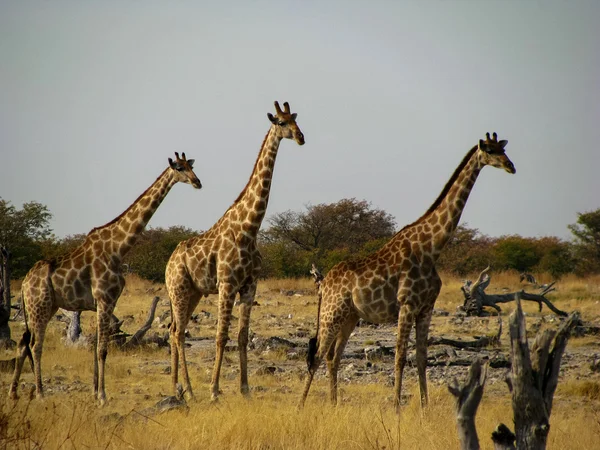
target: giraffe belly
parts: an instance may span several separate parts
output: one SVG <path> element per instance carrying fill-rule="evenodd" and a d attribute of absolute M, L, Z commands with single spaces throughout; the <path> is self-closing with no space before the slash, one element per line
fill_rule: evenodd
<path fill-rule="evenodd" d="M 96 303 L 91 293 L 92 292 L 86 292 L 82 295 L 78 295 L 72 290 L 65 292 L 55 292 L 55 300 L 57 307 L 71 311 L 96 311 Z"/>
<path fill-rule="evenodd" d="M 386 295 L 381 294 L 368 290 L 363 290 L 353 292 L 354 305 L 359 315 L 363 320 L 373 323 L 388 323 L 397 321 L 399 312 L 399 303 L 396 297 L 395 293 Z"/>

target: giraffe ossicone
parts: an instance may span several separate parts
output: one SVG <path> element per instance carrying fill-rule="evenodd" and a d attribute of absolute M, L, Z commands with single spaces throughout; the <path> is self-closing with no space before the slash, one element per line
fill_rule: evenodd
<path fill-rule="evenodd" d="M 218 318 L 216 340 L 216 356 L 211 381 L 211 396 L 215 401 L 219 394 L 219 381 L 223 355 L 227 341 L 233 306 L 238 292 L 240 297 L 238 337 L 237 335 L 240 363 L 240 391 L 246 396 L 249 392 L 247 369 L 247 350 L 250 315 L 256 291 L 256 285 L 261 266 L 261 257 L 256 244 L 256 238 L 267 208 L 275 162 L 280 143 L 284 139 L 290 139 L 302 146 L 306 141 L 296 122 L 297 114 L 291 113 L 289 104 L 285 101 L 283 111 L 279 103 L 275 102 L 276 115 L 267 114 L 271 126 L 264 140 L 248 183 L 235 201 L 218 221 L 206 232 L 180 243 L 171 256 L 167 264 L 165 276 L 167 290 L 172 304 L 172 320 L 170 330 L 172 384 L 175 395 L 177 395 L 178 374 L 180 362 L 183 376 L 184 390 L 188 396 L 194 397 L 187 368 L 184 343 L 185 328 L 201 298 L 210 294 L 218 294 Z"/>
<path fill-rule="evenodd" d="M 441 288 L 442 283 L 435 267 L 436 261 L 455 230 L 471 190 L 482 168 L 488 164 L 514 174 L 516 169 L 504 152 L 507 141 L 498 141 L 496 133 L 491 136 L 487 133 L 486 140 L 482 140 L 468 152 L 430 208 L 415 222 L 403 228 L 379 250 L 371 255 L 357 260 L 341 262 L 332 268 L 320 283 L 318 290 L 319 301 L 316 336 L 310 339 L 307 359 L 308 375 L 300 402 L 300 408 L 304 405 L 315 373 L 323 359 L 326 359 L 330 382 L 330 399 L 333 404 L 337 404 L 338 370 L 342 354 L 350 335 L 360 318 L 373 323 L 386 323 L 398 321 L 398 334 L 395 359 L 395 382 L 394 403 L 397 410 L 400 404 L 402 376 L 406 360 L 408 337 L 414 322 L 416 330 L 416 357 L 422 406 L 427 403 L 426 367 L 427 361 L 427 340 L 433 307 Z"/>
<path fill-rule="evenodd" d="M 36 393 L 38 398 L 43 396 L 41 369 L 42 348 L 47 325 L 59 308 L 71 311 L 97 311 L 97 343 L 94 358 L 94 394 L 102 406 L 106 401 L 104 382 L 105 362 L 108 351 L 110 320 L 118 299 L 125 285 L 125 279 L 121 272 L 123 259 L 173 186 L 178 182 L 187 183 L 198 189 L 203 186 L 193 170 L 194 159 L 187 160 L 185 154 L 175 153 L 175 160 L 168 159 L 169 165 L 149 188 L 142 194 L 119 216 L 103 226 L 92 229 L 81 245 L 66 254 L 54 259 L 38 261 L 29 271 L 23 281 L 21 289 L 25 315 L 25 331 L 18 347 L 15 369 L 8 395 L 15 400 L 24 360 L 28 355 L 33 354 Z"/>

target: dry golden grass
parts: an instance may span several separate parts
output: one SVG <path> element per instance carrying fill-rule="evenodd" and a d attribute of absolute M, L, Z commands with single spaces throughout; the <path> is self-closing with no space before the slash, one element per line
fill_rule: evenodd
<path fill-rule="evenodd" d="M 443 385 L 430 382 L 430 406 L 422 411 L 419 405 L 416 379 L 405 376 L 404 392 L 409 394 L 398 419 L 391 407 L 392 388 L 384 375 L 379 383 L 363 384 L 358 380 L 341 381 L 341 405 L 334 409 L 328 403 L 328 383 L 321 368 L 303 411 L 295 408 L 303 386 L 304 360 L 288 362 L 296 368 L 281 373 L 260 376 L 251 371 L 252 399 L 246 400 L 238 393 L 237 378 L 239 371 L 237 354 L 227 352 L 221 378 L 222 397 L 218 405 L 209 402 L 209 385 L 214 353 L 212 345 L 189 356 L 189 366 L 196 397 L 187 411 L 174 411 L 148 418 L 143 411 L 171 392 L 170 377 L 164 370 L 170 366 L 170 358 L 164 349 L 142 348 L 126 353 L 111 349 L 107 361 L 106 385 L 109 404 L 100 410 L 92 398 L 92 352 L 82 348 L 65 348 L 61 340 L 65 325 L 53 320 L 49 326 L 44 352 L 43 371 L 48 396 L 43 400 L 27 400 L 27 391 L 32 386 L 33 376 L 27 371 L 22 377 L 21 400 L 14 404 L 5 398 L 11 374 L 0 374 L 0 448 L 16 448 L 201 449 L 458 449 L 453 399 Z M 551 418 L 549 449 L 594 449 L 600 441 L 600 378 L 596 375 L 583 379 L 560 379 Z M 259 284 L 258 307 L 254 308 L 251 327 L 260 336 L 286 336 L 300 327 L 314 332 L 316 317 L 316 301 L 312 279 L 299 280 L 268 280 Z M 597 320 L 599 313 L 600 278 L 578 279 L 574 277 L 561 280 L 550 297 L 560 309 L 581 309 L 584 320 Z M 510 399 L 505 384 L 489 382 L 476 420 L 482 448 L 491 449 L 490 433 L 500 421 L 512 427 Z M 144 321 L 153 295 L 148 289 L 158 287 L 130 275 L 127 287 L 116 310 L 117 317 L 134 316 L 122 327 L 132 333 Z M 493 333 L 496 328 L 495 318 L 491 317 L 463 329 L 448 324 L 446 318 L 436 318 L 432 333 L 465 335 Z M 444 286 L 435 308 L 452 312 L 462 303 L 461 280 L 443 275 Z M 492 274 L 492 287 L 521 288 L 516 273 Z M 275 351 L 266 355 L 248 354 L 254 369 L 263 364 L 277 364 L 285 358 L 284 353 Z M 214 317 L 188 327 L 194 336 L 215 337 Z M 600 351 L 597 337 L 571 339 L 567 348 Z M 199 305 L 196 312 L 203 310 L 216 314 L 216 300 L 212 295 Z M 87 333 L 95 329 L 95 314 L 83 313 L 83 327 Z M 536 304 L 525 304 L 526 311 L 533 316 L 547 316 L 548 310 L 538 313 Z M 300 297 L 281 295 L 280 290 L 311 292 Z M 13 338 L 18 339 L 23 329 L 21 323 L 13 323 Z M 507 304 L 503 306 L 503 316 L 509 314 L 515 306 Z M 168 310 L 168 304 L 160 302 L 157 314 Z M 14 353 L 4 353 L 1 358 L 11 358 Z M 235 336 L 235 321 L 229 335 Z M 157 294 L 166 297 L 163 287 Z"/>

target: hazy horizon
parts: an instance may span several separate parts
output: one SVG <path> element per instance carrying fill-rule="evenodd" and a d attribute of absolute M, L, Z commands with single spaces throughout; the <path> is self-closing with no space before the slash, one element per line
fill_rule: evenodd
<path fill-rule="evenodd" d="M 196 160 L 195 169 L 204 186 L 200 192 L 187 185 L 176 185 L 149 223 L 153 227 L 183 226 L 205 231 L 222 215 L 245 186 L 269 124 L 266 113 L 274 112 L 273 101 L 289 102 L 307 141 L 303 147 L 284 140 L 277 158 L 267 217 L 288 210 L 302 211 L 307 204 L 332 203 L 344 198 L 364 199 L 394 215 L 399 229 L 422 215 L 433 202 L 466 152 L 490 131 L 509 141 L 506 150 L 517 169 L 516 175 L 485 167 L 475 185 L 460 222 L 491 236 L 511 235 L 572 237 L 566 225 L 577 221 L 577 213 L 600 208 L 599 152 L 592 133 L 600 118 L 600 26 L 600 2 L 472 2 L 468 1 L 396 2 L 268 2 L 138 2 L 12 1 L 0 3 L 0 196 L 19 208 L 27 201 L 39 201 L 54 215 L 50 225 L 58 237 L 87 232 L 116 218 L 159 176 L 176 150 Z"/>

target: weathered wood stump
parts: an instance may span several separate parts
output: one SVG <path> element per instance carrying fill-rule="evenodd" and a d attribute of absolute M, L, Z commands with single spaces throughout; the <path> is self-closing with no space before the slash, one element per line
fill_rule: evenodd
<path fill-rule="evenodd" d="M 569 337 L 573 328 L 579 323 L 579 314 L 575 311 L 565 320 L 557 330 L 545 330 L 537 335 L 530 351 L 527 340 L 525 318 L 522 311 L 519 295 L 517 295 L 517 309 L 510 315 L 509 328 L 511 343 L 511 370 L 507 378 L 507 383 L 512 396 L 513 421 L 515 425 L 515 435 L 502 423 L 492 434 L 492 439 L 497 450 L 515 449 L 513 443 L 516 439 L 516 448 L 536 450 L 545 449 L 548 434 L 550 430 L 550 416 L 552 408 L 553 397 L 557 386 L 561 360 Z M 457 424 L 462 450 L 480 449 L 474 419 L 483 391 L 486 370 L 482 368 L 481 361 L 476 361 L 471 367 L 467 381 L 463 385 L 455 381 L 448 388 L 457 400 Z"/>

